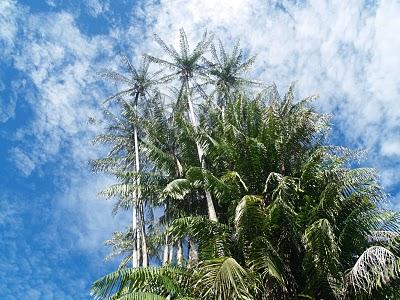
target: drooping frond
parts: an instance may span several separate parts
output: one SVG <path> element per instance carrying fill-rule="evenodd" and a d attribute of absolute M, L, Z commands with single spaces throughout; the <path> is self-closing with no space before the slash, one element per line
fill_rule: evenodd
<path fill-rule="evenodd" d="M 265 228 L 265 213 L 262 208 L 262 198 L 258 196 L 246 195 L 241 200 L 236 207 L 234 222 L 236 233 L 241 239 L 247 239 L 249 236 L 249 234 L 256 236 L 262 232 Z"/>
<path fill-rule="evenodd" d="M 185 196 L 192 190 L 192 186 L 190 181 L 187 179 L 175 179 L 166 186 L 163 191 L 163 195 L 166 197 L 169 196 L 175 199 L 184 199 Z"/>
<path fill-rule="evenodd" d="M 105 245 L 111 247 L 111 252 L 106 258 L 106 260 L 110 260 L 117 256 L 124 255 L 130 257 L 133 247 L 133 243 L 136 238 L 130 227 L 129 230 L 125 232 L 118 231 L 113 233 L 111 238 L 104 242 Z M 125 267 L 128 262 L 129 261 L 123 260 L 118 268 Z"/>
<path fill-rule="evenodd" d="M 326 297 L 337 297 L 340 293 L 341 268 L 339 259 L 340 251 L 339 245 L 333 229 L 330 223 L 327 219 L 320 219 L 309 226 L 306 230 L 303 238 L 306 250 L 304 264 L 307 271 L 315 274 L 314 279 L 310 281 L 310 288 L 315 290 L 322 289 Z"/>
<path fill-rule="evenodd" d="M 131 293 L 143 292 L 150 293 L 154 293 L 166 297 L 169 295 L 187 295 L 180 285 L 179 283 L 187 280 L 186 271 L 181 268 L 169 266 L 165 266 L 161 267 L 152 267 L 129 269 L 122 269 L 109 274 L 101 278 L 94 283 L 91 290 L 91 294 L 97 299 L 108 299 L 108 297 L 112 297 L 117 298 L 125 295 L 127 296 Z"/>
<path fill-rule="evenodd" d="M 348 287 L 354 289 L 356 293 L 362 291 L 369 293 L 376 289 L 378 289 L 382 287 L 390 281 L 399 276 L 399 258 L 395 256 L 392 252 L 385 248 L 380 246 L 372 246 L 364 251 L 350 271 L 346 275 L 346 280 Z"/>
<path fill-rule="evenodd" d="M 246 270 L 241 267 L 234 258 L 228 257 L 219 258 L 203 262 L 199 268 L 200 278 L 195 286 L 201 292 L 203 297 L 213 299 L 252 299 L 252 298 L 249 292 L 249 283 Z"/>

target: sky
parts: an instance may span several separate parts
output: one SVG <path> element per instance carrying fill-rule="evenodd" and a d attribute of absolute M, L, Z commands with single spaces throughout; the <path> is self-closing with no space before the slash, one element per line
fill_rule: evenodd
<path fill-rule="evenodd" d="M 0 0 L 0 299 L 90 299 L 89 289 L 92 281 L 116 268 L 116 262 L 104 262 L 104 256 L 109 252 L 103 243 L 113 231 L 124 228 L 128 221 L 128 216 L 111 216 L 112 202 L 98 198 L 97 193 L 112 180 L 104 176 L 91 174 L 86 162 L 100 155 L 102 150 L 90 142 L 98 130 L 87 119 L 98 116 L 102 101 L 116 88 L 103 83 L 96 74 L 105 67 L 117 69 L 121 66 L 120 54 L 126 54 L 134 61 L 138 61 L 143 53 L 161 54 L 153 36 L 154 32 L 169 43 L 177 45 L 179 28 L 184 27 L 190 41 L 195 42 L 206 29 L 221 39 L 228 49 L 237 38 L 246 52 L 258 55 L 251 76 L 267 83 L 275 82 L 282 94 L 293 81 L 299 98 L 319 94 L 319 100 L 314 104 L 319 112 L 333 114 L 331 143 L 368 151 L 368 158 L 362 164 L 379 169 L 381 182 L 389 196 L 389 207 L 400 210 L 400 18 L 400 0 L 306 1 L 233 0 L 219 1 L 205 0 L 133 1 L 89 0 L 83 1 L 61 0 L 42 0 L 28 1 Z"/>

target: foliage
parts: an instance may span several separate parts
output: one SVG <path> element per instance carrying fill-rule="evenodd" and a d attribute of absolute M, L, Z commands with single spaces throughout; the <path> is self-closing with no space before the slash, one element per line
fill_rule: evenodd
<path fill-rule="evenodd" d="M 385 209 L 383 202 L 385 196 L 374 170 L 355 166 L 363 153 L 328 144 L 329 116 L 317 113 L 312 106 L 315 96 L 296 101 L 293 84 L 281 98 L 275 85 L 267 87 L 243 76 L 254 60 L 245 56 L 237 43 L 230 55 L 220 43 L 219 54 L 207 33 L 191 52 L 186 35 L 181 29 L 179 52 L 156 36 L 156 40 L 172 60 L 147 55 L 148 60 L 167 69 L 159 74 L 159 90 L 150 94 L 145 105 L 139 109 L 140 114 L 129 114 L 130 106 L 121 100 L 117 124 L 112 123 L 109 128 L 116 131 L 111 139 L 107 134 L 98 136 L 98 140 L 111 146 L 111 155 L 95 162 L 95 169 L 111 172 L 120 182 L 101 192 L 108 197 L 117 197 L 117 208 L 126 208 L 125 199 L 134 193 L 136 178 L 140 176 L 140 190 L 149 208 L 159 211 L 146 217 L 146 231 L 151 257 L 164 256 L 163 265 L 140 268 L 122 268 L 99 279 L 93 284 L 92 293 L 98 299 L 230 299 L 395 299 L 399 297 L 400 222 L 398 213 Z M 130 172 L 124 155 L 125 139 L 133 125 L 140 128 L 141 165 L 140 173 Z M 118 254 L 129 248 L 129 239 L 133 244 L 135 238 L 128 233 L 116 233 L 109 242 Z M 193 103 L 195 94 L 201 99 L 195 110 L 185 109 Z M 178 92 L 167 98 L 160 91 L 167 88 Z M 210 214 L 210 199 L 214 207 L 217 218 L 213 219 Z"/>

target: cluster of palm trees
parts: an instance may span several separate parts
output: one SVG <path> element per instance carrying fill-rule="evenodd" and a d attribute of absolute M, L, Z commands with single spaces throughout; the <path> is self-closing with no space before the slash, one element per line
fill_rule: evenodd
<path fill-rule="evenodd" d="M 245 77 L 254 60 L 243 52 L 238 42 L 228 54 L 220 41 L 216 47 L 211 36 L 206 33 L 192 51 L 182 29 L 178 51 L 155 35 L 156 41 L 167 55 L 166 59 L 145 55 L 138 69 L 125 57 L 124 63 L 128 71 L 127 76 L 113 71 L 104 72 L 105 77 L 122 84 L 124 88 L 106 100 L 109 107 L 104 109 L 104 131 L 95 141 L 109 146 L 107 156 L 91 161 L 92 170 L 112 174 L 118 181 L 101 192 L 104 197 L 117 199 L 114 211 L 128 210 L 132 211 L 132 223 L 125 232 L 117 232 L 106 242 L 112 249 L 111 257 L 122 257 L 120 269 L 97 280 L 92 286 L 92 295 L 100 299 L 400 299 L 399 257 L 400 227 L 399 214 L 384 208 L 385 195 L 372 168 L 355 168 L 355 162 L 363 156 L 362 152 L 328 145 L 329 117 L 315 112 L 311 104 L 313 96 L 296 102 L 292 85 L 282 98 L 274 85 L 268 86 Z"/>

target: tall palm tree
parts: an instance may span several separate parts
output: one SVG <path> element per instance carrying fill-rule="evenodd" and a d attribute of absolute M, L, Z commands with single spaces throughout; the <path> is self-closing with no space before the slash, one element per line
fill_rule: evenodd
<path fill-rule="evenodd" d="M 196 46 L 193 51 L 190 51 L 189 45 L 186 34 L 183 29 L 180 29 L 180 52 L 176 51 L 173 46 L 168 46 L 162 39 L 155 35 L 155 40 L 162 48 L 166 54 L 170 56 L 171 60 L 170 61 L 149 55 L 146 56 L 152 61 L 170 69 L 173 72 L 167 76 L 176 76 L 180 82 L 180 92 L 178 97 L 178 101 L 180 105 L 186 106 L 187 113 L 190 121 L 196 132 L 198 132 L 198 121 L 194 109 L 192 94 L 194 89 L 202 92 L 201 84 L 197 81 L 199 76 L 205 76 L 204 69 L 200 64 L 202 57 L 207 50 L 211 42 L 211 38 L 205 32 L 201 41 Z M 210 220 L 216 221 L 218 220 L 211 193 L 209 191 L 205 191 L 209 216 Z M 204 149 L 200 142 L 196 138 L 196 145 L 199 162 L 204 170 L 206 167 L 206 162 L 204 156 Z"/>
<path fill-rule="evenodd" d="M 144 214 L 145 204 L 141 196 L 141 183 L 140 174 L 141 170 L 140 163 L 140 154 L 138 138 L 138 127 L 139 111 L 138 106 L 139 102 L 145 103 L 156 85 L 169 80 L 169 77 L 159 77 L 162 69 L 152 74 L 149 70 L 150 62 L 147 58 L 143 58 L 139 68 L 135 68 L 125 55 L 123 61 L 129 74 L 125 75 L 112 70 L 107 70 L 102 73 L 104 78 L 123 84 L 125 88 L 110 97 L 105 101 L 116 100 L 121 102 L 123 121 L 113 118 L 120 124 L 115 124 L 110 128 L 115 129 L 120 129 L 117 136 L 114 136 L 114 141 L 118 147 L 126 151 L 127 161 L 127 170 L 133 163 L 135 172 L 134 184 L 135 188 L 131 192 L 132 228 L 135 238 L 136 245 L 132 248 L 132 264 L 134 268 L 140 265 L 147 266 L 148 262 L 147 247 L 145 235 L 145 225 Z M 123 139 L 124 144 L 118 144 Z M 126 136 L 121 139 L 121 134 Z M 107 137 L 112 140 L 112 135 Z M 104 141 L 101 137 L 98 141 Z M 98 166 L 99 169 L 105 166 Z"/>

